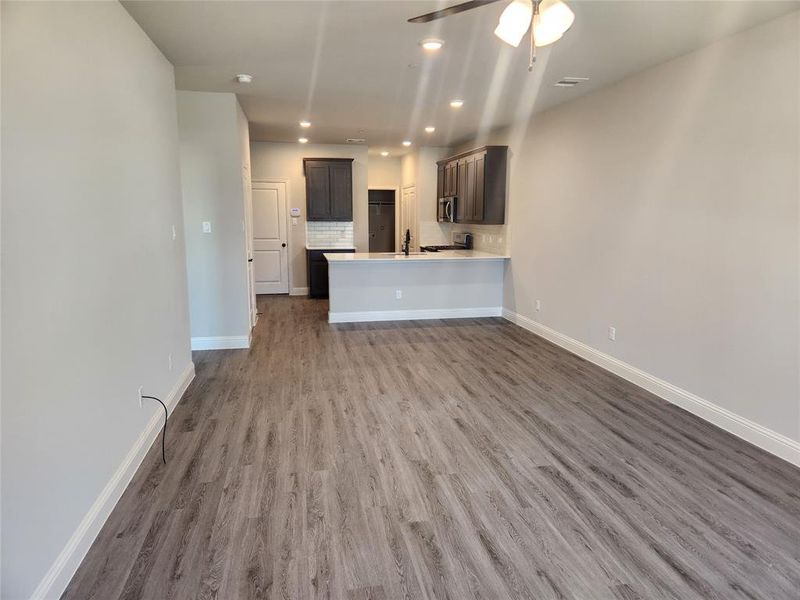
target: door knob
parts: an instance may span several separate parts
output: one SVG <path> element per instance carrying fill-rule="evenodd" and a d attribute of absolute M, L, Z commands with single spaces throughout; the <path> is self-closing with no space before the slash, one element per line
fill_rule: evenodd
<path fill-rule="evenodd" d="M 253 262 L 253 258 L 249 258 L 248 261 L 248 263 L 252 263 Z"/>
<path fill-rule="evenodd" d="M 285 242 L 281 244 L 282 247 L 286 247 L 286 243 Z"/>

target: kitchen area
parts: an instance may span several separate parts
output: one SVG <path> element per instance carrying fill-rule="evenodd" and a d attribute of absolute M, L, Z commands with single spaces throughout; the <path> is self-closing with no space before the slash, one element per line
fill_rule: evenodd
<path fill-rule="evenodd" d="M 412 194 L 390 189 L 370 189 L 368 197 L 368 247 L 357 247 L 354 241 L 353 202 L 353 160 L 346 158 L 303 158 L 306 199 L 306 260 L 309 297 L 329 300 L 328 320 L 332 323 L 501 316 L 502 311 L 503 279 L 510 257 L 502 248 L 502 234 L 506 218 L 508 148 L 504 146 L 484 146 L 444 157 L 434 161 L 421 152 L 416 156 L 418 173 Z M 408 197 L 414 198 L 415 206 L 407 206 Z"/>

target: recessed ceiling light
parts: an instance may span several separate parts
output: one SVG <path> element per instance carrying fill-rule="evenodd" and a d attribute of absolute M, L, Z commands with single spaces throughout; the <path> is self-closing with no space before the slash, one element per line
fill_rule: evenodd
<path fill-rule="evenodd" d="M 387 151 L 382 151 L 380 152 L 381 156 L 385 157 L 389 155 L 389 152 Z"/>
<path fill-rule="evenodd" d="M 463 100 L 459 99 L 453 99 L 455 100 L 451 100 L 450 105 L 453 108 L 459 108 L 463 106 L 464 102 Z"/>
<path fill-rule="evenodd" d="M 299 125 L 304 128 L 308 128 L 311 126 L 311 122 L 306 120 L 303 120 L 299 122 Z"/>
<path fill-rule="evenodd" d="M 235 78 L 238 82 L 239 83 L 248 84 L 246 83 L 251 83 L 253 79 L 252 75 L 246 74 L 237 74 Z"/>
<path fill-rule="evenodd" d="M 408 147 L 413 143 L 409 140 L 404 140 L 402 143 L 403 146 Z"/>
<path fill-rule="evenodd" d="M 426 50 L 431 51 L 435 51 L 441 49 L 444 43 L 442 40 L 436 39 L 426 39 L 420 42 L 421 46 Z"/>
<path fill-rule="evenodd" d="M 304 137 L 300 137 L 302 138 L 298 138 L 298 142 L 302 144 L 304 144 L 308 142 L 308 139 Z"/>
<path fill-rule="evenodd" d="M 433 126 L 428 126 L 424 128 L 427 133 L 432 133 L 435 131 L 435 127 Z"/>

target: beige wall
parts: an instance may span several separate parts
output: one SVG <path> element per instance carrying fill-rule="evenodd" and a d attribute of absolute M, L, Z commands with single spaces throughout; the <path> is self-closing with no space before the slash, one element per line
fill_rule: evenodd
<path fill-rule="evenodd" d="M 392 189 L 401 187 L 401 159 L 398 157 L 385 157 L 370 155 L 368 158 L 368 185 L 369 189 Z"/>
<path fill-rule="evenodd" d="M 450 242 L 450 226 L 437 223 L 437 161 L 451 154 L 451 149 L 442 147 L 419 147 L 403 156 L 401 162 L 401 177 L 402 187 L 415 186 L 418 207 L 419 239 L 419 245 L 432 244 L 442 244 Z"/>
<path fill-rule="evenodd" d="M 510 188 L 511 267 L 506 276 L 504 306 L 794 440 L 800 440 L 799 258 L 800 72 L 799 13 L 794 13 L 657 67 L 575 101 L 535 116 L 531 124 L 493 136 L 492 142 L 511 145 Z M 617 327 L 617 342 L 608 340 L 609 324 Z M 537 298 L 543 303 L 541 312 L 534 311 Z"/>
<path fill-rule="evenodd" d="M 354 241 L 357 249 L 365 251 L 368 247 L 368 152 L 366 146 L 348 145 L 308 144 L 261 142 L 251 142 L 251 168 L 253 180 L 268 178 L 287 179 L 289 183 L 289 208 L 296 207 L 301 208 L 301 216 L 298 220 L 298 224 L 289 228 L 289 250 L 292 278 L 290 288 L 298 291 L 307 287 L 305 248 L 305 219 L 306 215 L 305 180 L 303 173 L 303 158 L 354 158 L 353 167 L 353 213 Z"/>
<path fill-rule="evenodd" d="M 58 598 L 147 448 L 140 439 L 163 414 L 155 401 L 139 406 L 138 389 L 168 401 L 170 392 L 191 370 L 188 311 L 173 68 L 124 9 L 117 2 L 1 2 L 2 76 L 2 378 L 1 439 L 2 449 L 2 599 L 29 598 L 37 587 L 40 597 Z"/>
<path fill-rule="evenodd" d="M 248 164 L 247 125 L 234 93 L 179 91 L 177 95 L 184 219 L 186 230 L 186 246 L 192 338 L 225 337 L 248 337 L 250 329 L 245 234 L 243 227 L 245 216 L 243 169 Z M 202 231 L 203 221 L 211 222 L 212 230 L 210 234 Z"/>

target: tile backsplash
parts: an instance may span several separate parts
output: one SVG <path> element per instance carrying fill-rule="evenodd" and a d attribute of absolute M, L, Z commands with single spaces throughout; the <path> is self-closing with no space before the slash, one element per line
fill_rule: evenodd
<path fill-rule="evenodd" d="M 477 250 L 498 254 L 506 254 L 508 245 L 507 232 L 507 225 L 473 225 L 469 226 L 462 226 L 464 230 L 471 232 L 473 235 L 473 247 Z"/>
<path fill-rule="evenodd" d="M 353 222 L 336 222 L 308 221 L 306 224 L 306 245 L 311 246 L 334 248 L 339 248 L 354 247 Z"/>
<path fill-rule="evenodd" d="M 476 225 L 441 223 L 434 221 L 421 221 L 420 226 L 420 245 L 440 245 L 452 243 L 452 233 L 457 232 L 469 232 L 473 234 L 473 245 L 474 249 L 497 254 L 505 254 L 508 242 L 506 225 Z"/>

